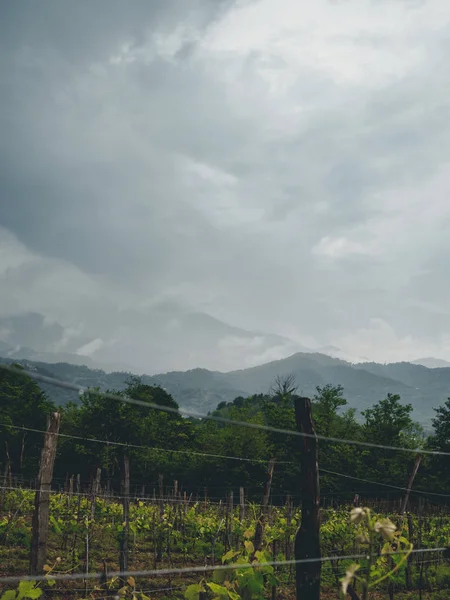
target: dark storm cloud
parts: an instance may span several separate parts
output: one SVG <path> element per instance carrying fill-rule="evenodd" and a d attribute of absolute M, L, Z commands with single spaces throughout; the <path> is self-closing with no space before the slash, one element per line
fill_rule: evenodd
<path fill-rule="evenodd" d="M 450 13 L 442 0 L 414 7 L 404 2 L 377 6 L 368 2 L 304 4 L 286 0 L 278 8 L 274 0 L 247 2 L 194 1 L 60 2 L 2 4 L 0 24 L 1 111 L 0 174 L 5 290 L 1 311 L 33 310 L 59 319 L 69 328 L 98 326 L 98 337 L 120 337 L 116 327 L 122 307 L 135 312 L 136 319 L 151 320 L 142 307 L 175 299 L 178 304 L 205 310 L 242 327 L 281 332 L 300 340 L 303 335 L 322 344 L 346 344 L 347 351 L 366 355 L 370 331 L 374 330 L 374 357 L 382 354 L 385 335 L 394 354 L 425 339 L 447 353 L 447 314 L 434 299 L 444 294 L 445 256 L 450 248 L 442 223 L 450 216 L 445 197 L 450 149 L 449 117 L 450 80 L 445 69 Z M 26 286 L 34 293 L 27 305 L 23 291 Z"/>

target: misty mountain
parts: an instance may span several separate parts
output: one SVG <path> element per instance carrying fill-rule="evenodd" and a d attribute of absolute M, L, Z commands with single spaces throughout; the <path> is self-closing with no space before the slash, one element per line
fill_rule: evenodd
<path fill-rule="evenodd" d="M 431 369 L 440 368 L 445 368 L 450 367 L 450 362 L 446 361 L 447 360 L 431 357 L 427 357 L 425 358 L 420 358 L 410 362 L 414 364 L 421 365 Z"/>
<path fill-rule="evenodd" d="M 373 363 L 354 364 L 318 353 L 297 353 L 287 358 L 271 362 L 255 367 L 227 372 L 222 372 L 199 368 L 186 371 L 174 371 L 156 375 L 142 375 L 143 382 L 152 385 L 160 385 L 172 394 L 181 407 L 203 413 L 214 410 L 221 401 L 233 401 L 236 397 L 268 392 L 277 375 L 294 374 L 299 387 L 297 392 L 310 396 L 314 394 L 317 386 L 322 386 L 328 383 L 342 385 L 350 407 L 357 408 L 358 414 L 390 393 L 400 394 L 403 402 L 412 404 L 414 408 L 414 418 L 428 427 L 434 414 L 433 408 L 443 403 L 450 394 L 450 368 L 431 369 L 410 363 L 377 364 Z M 103 389 L 123 389 L 131 373 L 121 372 L 106 373 L 102 370 L 62 363 L 50 364 L 27 361 L 20 362 L 41 374 L 86 387 L 99 387 Z M 77 394 L 48 384 L 41 385 L 55 401 L 63 404 L 70 400 L 77 400 Z M 0 360 L 11 363 L 11 359 L 5 358 Z"/>
<path fill-rule="evenodd" d="M 64 327 L 37 313 L 28 313 L 0 319 L 0 351 L 1 355 L 41 362 L 66 362 L 74 364 L 82 364 L 107 371 L 120 370 L 132 370 L 151 374 L 179 369 L 190 369 L 201 365 L 208 369 L 228 371 L 243 366 L 251 366 L 287 356 L 299 351 L 309 351 L 309 349 L 283 336 L 255 331 L 248 331 L 228 324 L 206 313 L 192 312 L 173 302 L 162 302 L 141 310 L 124 310 L 105 316 L 99 315 L 93 322 L 72 324 Z"/>

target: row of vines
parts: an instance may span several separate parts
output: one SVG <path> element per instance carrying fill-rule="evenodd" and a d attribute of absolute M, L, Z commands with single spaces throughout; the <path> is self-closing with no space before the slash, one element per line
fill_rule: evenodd
<path fill-rule="evenodd" d="M 109 579 L 108 574 L 119 570 L 120 541 L 124 529 L 122 504 L 116 500 L 58 493 L 50 497 L 50 532 L 48 544 L 48 581 L 43 583 L 46 593 L 55 597 L 103 597 L 105 585 L 136 595 L 138 589 L 144 596 L 199 597 L 205 577 L 197 572 L 132 578 L 125 584 Z M 261 510 L 258 505 L 246 504 L 245 509 L 224 503 L 170 501 L 162 503 L 136 500 L 131 502 L 129 514 L 130 543 L 128 568 L 133 572 L 218 565 L 230 560 L 247 562 L 255 556 L 253 542 Z M 390 595 L 408 593 L 408 598 L 419 597 L 450 598 L 450 566 L 441 553 L 428 552 L 424 550 L 447 546 L 450 538 L 450 517 L 446 514 L 390 516 L 401 537 L 423 552 L 413 552 L 384 584 Z M 0 524 L 0 575 L 26 575 L 28 571 L 34 493 L 29 490 L 10 490 L 4 495 Z M 265 517 L 262 548 L 257 556 L 260 562 L 289 561 L 294 557 L 293 543 L 300 520 L 300 512 L 289 504 L 279 507 L 269 506 Z M 349 507 L 336 510 L 324 508 L 321 512 L 321 544 L 323 556 L 349 556 L 361 551 L 355 524 L 349 517 Z M 275 597 L 286 598 L 294 592 L 295 566 L 287 564 L 261 573 L 261 585 L 271 588 Z M 352 559 L 323 562 L 321 578 L 322 589 L 331 597 L 338 597 L 342 579 L 352 564 Z M 104 577 L 101 582 L 86 577 L 62 582 L 51 580 L 55 573 L 89 574 L 103 571 Z M 382 522 L 388 515 L 376 515 Z M 218 580 L 210 582 L 212 586 L 221 584 Z"/>

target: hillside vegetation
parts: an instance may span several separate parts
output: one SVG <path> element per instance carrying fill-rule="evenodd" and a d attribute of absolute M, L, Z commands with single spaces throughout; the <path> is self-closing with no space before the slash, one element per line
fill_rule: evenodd
<path fill-rule="evenodd" d="M 407 363 L 380 364 L 372 363 L 353 364 L 321 354 L 297 353 L 288 358 L 251 368 L 226 373 L 198 368 L 184 372 L 176 371 L 152 376 L 142 375 L 142 382 L 148 385 L 159 385 L 172 395 L 180 407 L 204 413 L 214 410 L 220 402 L 231 402 L 237 397 L 268 392 L 276 375 L 293 374 L 302 394 L 310 396 L 314 394 L 316 387 L 328 384 L 343 386 L 349 405 L 357 410 L 357 415 L 389 393 L 401 395 L 402 400 L 412 405 L 415 419 L 428 428 L 433 414 L 433 408 L 446 401 L 450 388 L 450 368 L 439 368 L 431 369 L 417 364 Z M 65 363 L 50 364 L 30 361 L 19 361 L 41 374 L 85 387 L 97 387 L 103 390 L 110 389 L 123 390 L 131 373 L 121 372 L 107 373 L 101 370 Z M 57 404 L 66 404 L 69 400 L 78 401 L 77 394 L 68 390 L 42 384 L 42 387 Z M 3 362 L 13 362 L 4 357 Z"/>

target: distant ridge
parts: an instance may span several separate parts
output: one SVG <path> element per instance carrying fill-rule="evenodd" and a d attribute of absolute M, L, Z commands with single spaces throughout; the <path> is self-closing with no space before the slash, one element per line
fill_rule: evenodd
<path fill-rule="evenodd" d="M 447 360 L 431 357 L 426 358 L 422 358 L 412 361 L 411 360 L 412 364 L 421 365 L 431 369 L 440 368 L 450 368 L 450 362 L 446 361 Z"/>
<path fill-rule="evenodd" d="M 444 403 L 450 395 L 450 368 L 428 368 L 422 365 L 407 362 L 384 364 L 369 362 L 355 364 L 320 353 L 299 352 L 284 359 L 269 362 L 258 366 L 226 372 L 214 371 L 198 367 L 187 371 L 172 371 L 151 376 L 142 374 L 143 383 L 154 385 L 159 385 L 171 393 L 181 407 L 204 413 L 214 410 L 221 401 L 233 401 L 236 397 L 262 393 L 268 393 L 277 375 L 294 374 L 300 393 L 313 397 L 317 387 L 329 384 L 342 385 L 350 407 L 356 408 L 358 414 L 390 393 L 400 394 L 403 402 L 413 404 L 415 419 L 428 428 L 434 415 L 434 408 Z M 29 368 L 51 377 L 86 387 L 95 387 L 120 390 L 124 388 L 130 372 L 118 371 L 107 374 L 104 370 L 61 362 L 51 363 L 16 359 Z M 41 385 L 57 403 L 65 404 L 70 400 L 77 401 L 77 394 L 51 385 Z M 15 358 L 3 357 L 0 362 L 13 363 Z"/>

